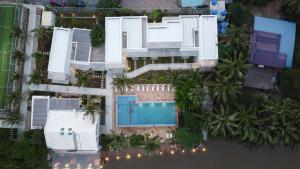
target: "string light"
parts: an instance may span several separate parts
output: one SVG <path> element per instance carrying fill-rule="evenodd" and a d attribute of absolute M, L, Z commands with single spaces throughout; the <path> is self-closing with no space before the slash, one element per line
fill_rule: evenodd
<path fill-rule="evenodd" d="M 126 157 L 126 159 L 130 159 L 132 157 L 128 154 Z"/>

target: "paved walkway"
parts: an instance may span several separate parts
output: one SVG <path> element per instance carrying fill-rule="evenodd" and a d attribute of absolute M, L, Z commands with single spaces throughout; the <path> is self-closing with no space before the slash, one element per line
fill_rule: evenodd
<path fill-rule="evenodd" d="M 284 149 L 278 150 L 274 149 L 252 150 L 252 151 L 246 148 L 241 145 L 231 142 L 225 141 L 210 141 L 208 144 L 208 151 L 204 153 L 202 152 L 198 152 L 193 154 L 192 152 L 185 152 L 184 154 L 177 152 L 176 155 L 168 155 L 158 156 L 150 158 L 144 157 L 138 160 L 135 157 L 130 160 L 121 159 L 117 161 L 112 159 L 105 164 L 104 168 L 107 169 L 300 169 L 300 152 L 294 153 L 289 149 Z"/>

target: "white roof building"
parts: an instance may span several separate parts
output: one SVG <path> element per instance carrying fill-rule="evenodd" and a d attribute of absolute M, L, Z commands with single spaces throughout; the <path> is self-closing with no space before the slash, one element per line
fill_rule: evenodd
<path fill-rule="evenodd" d="M 62 152 L 69 151 L 67 152 L 86 153 L 96 153 L 100 150 L 99 141 L 99 115 L 96 115 L 94 123 L 90 117 L 84 116 L 85 111 L 73 110 L 50 110 L 48 113 L 46 125 L 44 131 L 47 147 L 58 152 Z"/>
<path fill-rule="evenodd" d="M 217 17 L 213 15 L 184 15 L 176 17 L 163 17 L 161 23 L 147 23 L 147 16 L 137 16 L 115 17 L 106 17 L 105 24 L 106 35 L 105 36 L 105 60 L 108 68 L 115 68 L 125 64 L 124 61 L 127 57 L 152 57 L 175 56 L 196 56 L 197 62 L 200 66 L 212 64 L 208 66 L 214 66 L 218 59 L 218 40 Z"/>
<path fill-rule="evenodd" d="M 42 14 L 41 25 L 45 27 L 51 27 L 55 26 L 55 18 L 56 18 L 55 14 L 51 11 L 43 11 Z"/>

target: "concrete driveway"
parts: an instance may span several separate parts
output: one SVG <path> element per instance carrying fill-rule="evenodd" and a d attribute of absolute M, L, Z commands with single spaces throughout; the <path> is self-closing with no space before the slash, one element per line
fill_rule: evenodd
<path fill-rule="evenodd" d="M 134 8 L 141 9 L 179 9 L 178 5 L 177 0 L 121 0 L 122 7 L 132 9 L 136 9 Z"/>

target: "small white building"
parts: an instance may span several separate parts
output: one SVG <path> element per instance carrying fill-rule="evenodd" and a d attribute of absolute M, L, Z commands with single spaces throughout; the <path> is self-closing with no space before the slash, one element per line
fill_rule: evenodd
<path fill-rule="evenodd" d="M 99 118 L 100 118 L 98 114 L 96 114 L 94 123 L 91 118 L 87 116 L 84 116 L 85 111 L 75 110 L 63 110 L 65 111 L 57 110 L 50 110 L 48 113 L 46 125 L 44 131 L 47 147 L 57 152 L 65 152 L 88 153 L 97 153 L 100 149 L 99 141 L 100 137 L 99 130 Z"/>
<path fill-rule="evenodd" d="M 55 26 L 55 18 L 56 18 L 55 14 L 51 11 L 43 11 L 42 13 L 41 26 L 46 27 L 51 27 Z"/>

